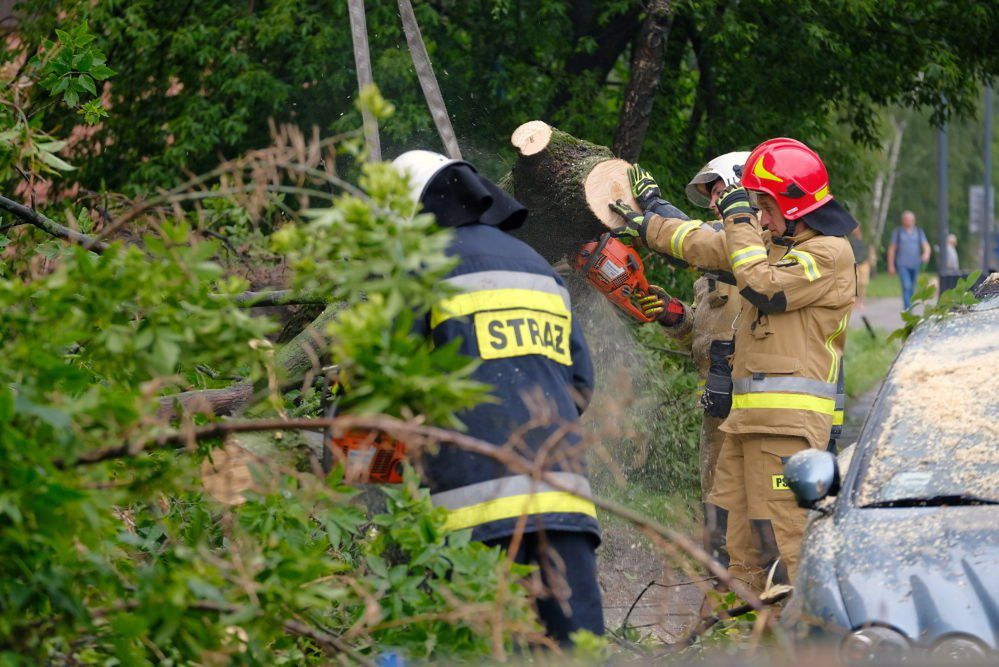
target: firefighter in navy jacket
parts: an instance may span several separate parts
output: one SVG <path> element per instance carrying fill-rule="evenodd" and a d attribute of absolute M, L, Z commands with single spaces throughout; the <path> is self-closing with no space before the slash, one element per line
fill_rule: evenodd
<path fill-rule="evenodd" d="M 436 305 L 417 328 L 437 345 L 459 339 L 462 353 L 482 360 L 473 377 L 492 386 L 495 400 L 458 414 L 469 435 L 499 446 L 516 441 L 516 451 L 530 459 L 542 454 L 560 485 L 589 494 L 582 440 L 572 427 L 585 408 L 593 389 L 593 367 L 581 329 L 573 323 L 568 290 L 549 264 L 530 247 L 506 233 L 523 224 L 528 210 L 467 164 L 427 151 L 408 151 L 392 163 L 409 181 L 412 197 L 444 227 L 453 228 L 455 237 L 447 253 L 460 259 L 445 281 L 459 291 Z M 539 614 L 550 636 L 565 644 L 571 632 L 584 628 L 600 635 L 604 629 L 595 553 L 600 537 L 593 503 L 527 475 L 513 473 L 497 460 L 443 445 L 438 452 L 422 461 L 434 504 L 449 510 L 448 529 L 471 529 L 473 539 L 508 549 L 515 534 L 521 533 L 516 561 L 538 564 L 547 590 L 571 591 L 564 601 L 551 594 L 537 600 Z M 549 419 L 538 419 L 528 405 L 544 403 Z"/>

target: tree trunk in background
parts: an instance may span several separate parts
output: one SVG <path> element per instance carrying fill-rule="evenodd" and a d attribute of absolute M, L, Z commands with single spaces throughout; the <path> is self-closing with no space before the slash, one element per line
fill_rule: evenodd
<path fill-rule="evenodd" d="M 17 0 L 0 0 L 0 34 L 9 30 L 13 30 L 16 26 L 17 22 L 14 10 L 14 5 Z"/>
<path fill-rule="evenodd" d="M 869 241 L 871 247 L 876 250 L 879 246 L 885 229 L 895 183 L 900 152 L 907 123 L 906 119 L 891 117 L 892 135 L 884 148 L 887 160 L 887 166 L 877 174 L 873 188 L 871 226 Z M 872 270 L 876 267 L 876 263 L 872 263 Z"/>
<path fill-rule="evenodd" d="M 572 101 L 579 76 L 589 72 L 595 72 L 599 81 L 604 82 L 612 68 L 633 38 L 640 25 L 639 20 L 641 8 L 636 4 L 602 24 L 601 19 L 604 10 L 602 6 L 591 0 L 578 0 L 569 4 L 569 18 L 572 24 L 572 54 L 565 63 L 564 70 L 565 74 L 546 110 L 546 117 L 551 118 Z M 592 52 L 580 47 L 581 41 L 591 39 L 598 45 Z"/>
<path fill-rule="evenodd" d="M 672 17 L 672 10 L 669 0 L 651 0 L 646 17 L 635 41 L 631 63 L 631 76 L 626 90 L 612 149 L 615 155 L 630 162 L 636 162 L 639 157 L 649 125 L 657 91 L 661 80 L 665 61 L 665 48 Z"/>
<path fill-rule="evenodd" d="M 519 126 L 510 139 L 519 153 L 511 178 L 501 179 L 501 185 L 512 189 L 514 196 L 531 210 L 528 222 L 514 234 L 530 245 L 551 263 L 573 255 L 578 247 L 609 229 L 621 226 L 624 221 L 608 208 L 609 203 L 620 198 L 633 208 L 639 208 L 631 195 L 627 173 L 630 163 L 615 158 L 608 148 L 580 140 L 541 121 L 532 121 Z"/>

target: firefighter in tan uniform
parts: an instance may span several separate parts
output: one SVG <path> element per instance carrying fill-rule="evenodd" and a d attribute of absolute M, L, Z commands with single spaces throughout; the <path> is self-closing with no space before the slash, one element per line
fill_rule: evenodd
<path fill-rule="evenodd" d="M 703 227 L 701 223 L 636 212 L 618 202 L 611 205 L 650 248 L 703 268 L 733 272 L 742 301 L 735 332 L 735 350 L 732 360 L 733 395 L 731 412 L 720 428 L 726 433 L 709 501 L 728 512 L 727 543 L 731 572 L 758 587 L 772 567 L 776 583 L 790 583 L 794 577 L 806 517 L 783 480 L 783 461 L 796 452 L 811 447 L 825 450 L 830 440 L 847 326 L 856 291 L 853 253 L 845 237 L 858 224 L 831 196 L 826 168 L 817 154 L 797 140 L 780 138 L 762 143 L 748 156 L 740 184 L 727 187 L 717 202 L 723 216 L 724 234 Z M 772 243 L 764 245 L 768 233 Z"/>
<path fill-rule="evenodd" d="M 728 566 L 725 544 L 727 512 L 707 502 L 714 478 L 715 467 L 725 434 L 718 429 L 730 412 L 732 387 L 729 361 L 734 349 L 734 325 L 741 308 L 741 301 L 731 275 L 708 272 L 694 282 L 695 297 L 691 305 L 680 303 L 682 315 L 678 320 L 660 317 L 659 321 L 667 335 L 689 349 L 699 377 L 701 405 L 704 409 L 699 440 L 699 467 L 702 499 L 704 503 L 704 547 L 717 560 Z M 749 151 L 737 151 L 718 156 L 706 164 L 686 185 L 685 194 L 692 204 L 712 211 L 719 219 L 710 225 L 717 232 L 723 229 L 716 200 L 725 187 L 739 182 L 742 167 L 749 155 Z M 649 172 L 637 165 L 629 171 L 634 196 L 643 209 L 664 217 L 687 218 L 661 197 L 661 191 Z M 656 306 L 662 312 L 669 313 L 662 303 L 649 302 L 646 312 L 654 315 Z"/>

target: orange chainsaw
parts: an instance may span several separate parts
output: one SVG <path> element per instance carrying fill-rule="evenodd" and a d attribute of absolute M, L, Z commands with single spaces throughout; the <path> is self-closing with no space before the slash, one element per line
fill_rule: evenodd
<path fill-rule="evenodd" d="M 603 234 L 597 239 L 581 246 L 574 259 L 574 268 L 583 274 L 590 284 L 603 294 L 619 309 L 638 322 L 649 323 L 657 320 L 658 316 L 645 314 L 636 302 L 643 297 L 653 293 L 646 277 L 643 262 L 637 252 L 609 232 Z M 682 316 L 683 312 L 681 303 L 664 295 L 668 312 Z"/>
<path fill-rule="evenodd" d="M 329 473 L 336 464 L 343 463 L 345 470 L 345 482 L 352 484 L 400 484 L 403 480 L 403 464 L 406 459 L 406 444 L 379 431 L 356 429 L 335 437 L 331 427 L 324 429 L 322 465 L 324 472 Z M 327 376 L 330 387 L 323 392 L 325 404 L 324 417 L 335 418 L 343 390 L 338 377 L 338 368 L 332 367 Z"/>

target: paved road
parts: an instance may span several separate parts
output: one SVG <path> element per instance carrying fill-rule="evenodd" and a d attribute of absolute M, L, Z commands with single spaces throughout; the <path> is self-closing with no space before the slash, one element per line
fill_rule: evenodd
<path fill-rule="evenodd" d="M 902 306 L 901 297 L 889 297 L 885 298 L 868 298 L 862 310 L 853 309 L 850 325 L 851 329 L 861 329 L 865 328 L 864 319 L 883 338 L 889 333 L 902 326 L 903 322 L 900 314 Z M 881 383 L 879 382 L 863 395 L 847 402 L 846 419 L 840 445 L 844 447 L 856 441 L 864 421 L 873 404 Z"/>
<path fill-rule="evenodd" d="M 901 298 L 895 297 L 888 297 L 884 298 L 866 298 L 863 309 L 854 308 L 850 323 L 850 327 L 855 329 L 864 327 L 863 317 L 867 320 L 874 329 L 883 332 L 890 332 L 902 326 L 901 310 L 902 306 Z"/>

